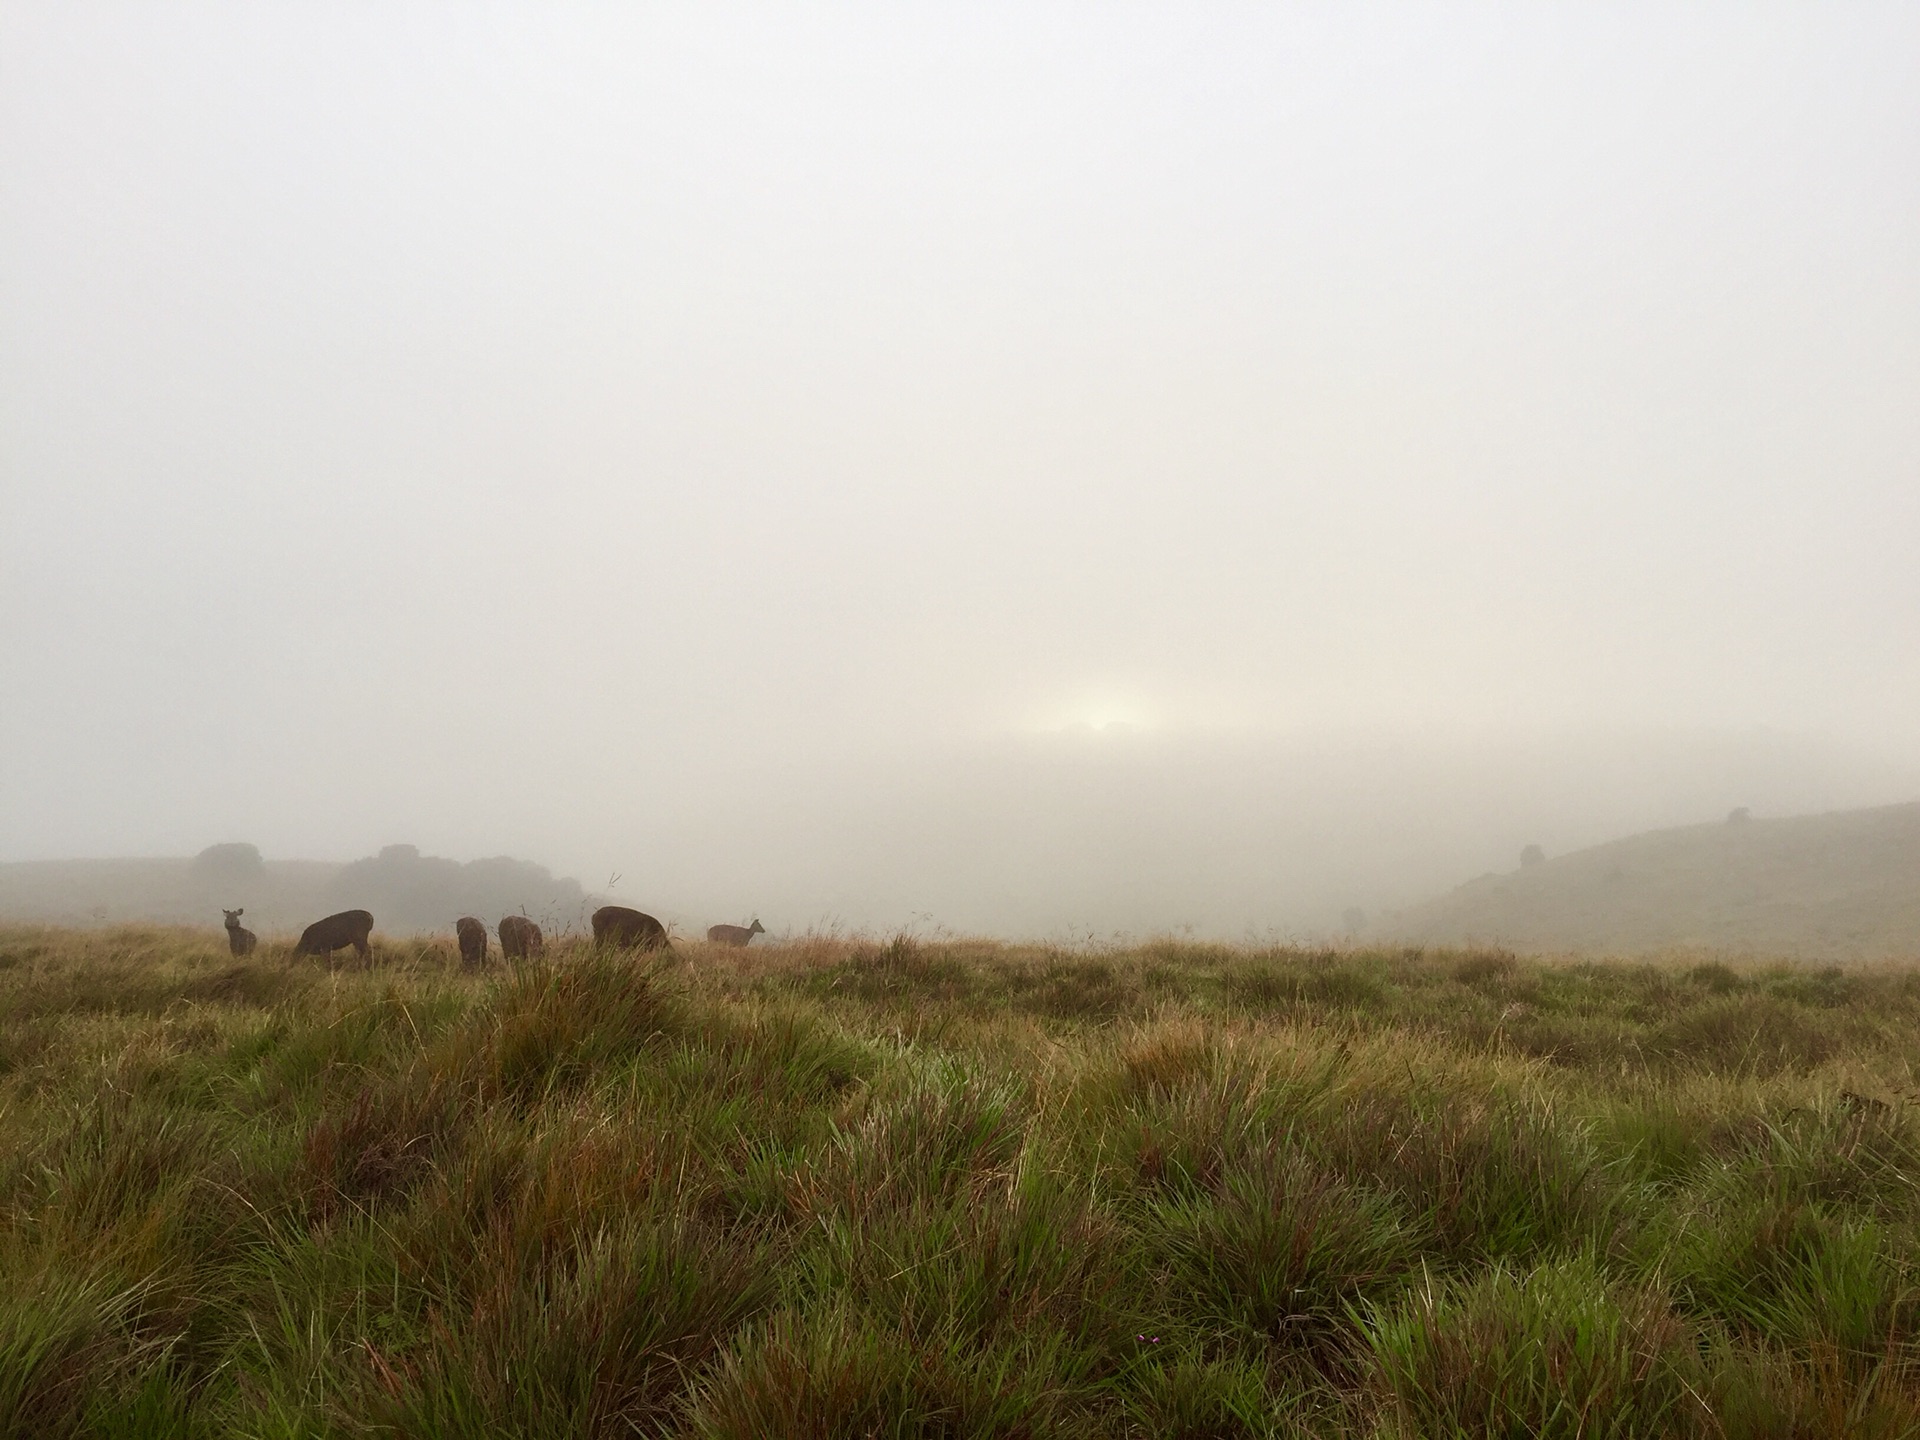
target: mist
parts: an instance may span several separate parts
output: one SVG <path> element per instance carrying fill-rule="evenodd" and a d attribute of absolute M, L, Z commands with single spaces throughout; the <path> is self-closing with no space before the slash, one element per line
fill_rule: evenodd
<path fill-rule="evenodd" d="M 920 924 L 1009 934 L 1330 932 L 1350 906 L 1377 916 L 1486 870 L 1655 826 L 1920 798 L 1920 58 L 1920 13 L 1909 6 L 1198 7 L 985 6 L 950 15 L 887 8 L 13 5 L 0 23 L 0 860 L 190 853 L 243 839 L 272 857 L 352 859 L 398 841 L 461 860 L 513 854 L 690 925 L 760 913 L 771 926 Z"/>

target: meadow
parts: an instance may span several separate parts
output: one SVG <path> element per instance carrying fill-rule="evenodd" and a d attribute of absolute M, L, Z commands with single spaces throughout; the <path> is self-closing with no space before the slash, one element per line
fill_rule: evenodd
<path fill-rule="evenodd" d="M 0 928 L 0 1433 L 37 1436 L 874 1437 L 1074 1436 L 1803 1437 L 1920 1435 L 1920 968 L 1745 964 L 1676 955 L 1657 963 L 1570 963 L 1475 951 L 1258 949 L 1161 942 L 1102 949 L 823 936 L 739 952 L 686 943 L 644 962 L 562 942 L 542 963 L 463 974 L 450 941 L 385 941 L 365 970 L 288 959 L 284 940 L 237 961 L 214 930 Z"/>

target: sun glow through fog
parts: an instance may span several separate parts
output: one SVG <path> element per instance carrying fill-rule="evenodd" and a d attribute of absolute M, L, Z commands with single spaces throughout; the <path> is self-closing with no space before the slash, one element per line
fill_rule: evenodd
<path fill-rule="evenodd" d="M 1027 728 L 1044 732 L 1075 733 L 1124 733 L 1151 730 L 1158 727 L 1159 717 L 1147 704 L 1131 697 L 1099 695 L 1079 699 L 1042 710 L 1029 721 Z"/>

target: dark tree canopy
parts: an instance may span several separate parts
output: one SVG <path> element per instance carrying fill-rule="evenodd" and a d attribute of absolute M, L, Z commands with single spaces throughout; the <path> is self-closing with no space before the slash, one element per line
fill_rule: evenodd
<path fill-rule="evenodd" d="M 237 881 L 256 877 L 263 873 L 264 863 L 260 851 L 251 843 L 232 842 L 211 845 L 199 853 L 193 862 L 193 870 L 196 876 L 211 882 Z"/>

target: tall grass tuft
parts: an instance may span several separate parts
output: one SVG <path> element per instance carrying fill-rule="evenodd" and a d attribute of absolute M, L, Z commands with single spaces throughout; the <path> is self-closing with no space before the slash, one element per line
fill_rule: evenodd
<path fill-rule="evenodd" d="M 1057 1352 L 1049 1339 L 1036 1343 L 1017 1338 L 994 1348 L 970 1350 L 903 1337 L 881 1316 L 866 1316 L 839 1306 L 821 1306 L 805 1312 L 785 1311 L 741 1342 L 698 1390 L 690 1413 L 690 1432 L 704 1440 L 758 1440 L 775 1435 L 801 1440 L 865 1440 L 869 1437 L 943 1437 L 964 1440 L 1056 1434 L 1069 1409 L 1072 1396 L 1056 1377 Z"/>
<path fill-rule="evenodd" d="M 1379 1293 L 1401 1276 L 1414 1258 L 1412 1236 L 1393 1200 L 1318 1168 L 1300 1153 L 1270 1152 L 1221 1176 L 1213 1194 L 1148 1201 L 1139 1223 L 1144 1246 L 1162 1259 L 1166 1313 L 1181 1315 L 1203 1334 L 1218 1334 L 1325 1352 L 1337 1350 L 1347 1310 L 1362 1298 Z"/>
<path fill-rule="evenodd" d="M 664 1037 L 680 1018 L 677 1003 L 665 990 L 654 967 L 594 948 L 566 963 L 547 961 L 519 965 L 494 993 L 487 1007 L 454 1040 L 449 1069 L 486 1099 L 529 1104 L 578 1086 Z"/>
<path fill-rule="evenodd" d="M 1648 1440 L 1702 1429 L 1707 1418 L 1698 1397 L 1698 1366 L 1686 1331 L 1657 1291 L 1611 1283 L 1590 1259 L 1582 1257 L 1518 1273 L 1499 1266 L 1463 1282 L 1424 1281 L 1396 1305 L 1371 1308 L 1363 1327 L 1388 1417 L 1405 1435 L 1447 1440 L 1456 1437 L 1538 1437 L 1542 1440 Z"/>
<path fill-rule="evenodd" d="M 675 1417 L 683 1401 L 687 1376 L 715 1355 L 738 1326 L 770 1301 L 774 1285 L 765 1242 L 754 1234 L 714 1230 L 685 1215 L 669 1214 L 653 1220 L 631 1220 L 562 1239 L 549 1254 L 530 1257 L 511 1246 L 474 1257 L 477 1270 L 459 1292 L 429 1311 L 420 1337 L 387 1350 L 365 1341 L 361 1402 L 376 1431 L 406 1435 L 604 1437 L 646 1432 Z"/>
<path fill-rule="evenodd" d="M 144 1295 L 141 1287 L 120 1283 L 109 1272 L 74 1273 L 53 1269 L 31 1276 L 16 1276 L 0 1293 L 0 1434 L 55 1437 L 77 1434 L 89 1407 L 161 1358 L 165 1342 L 144 1332 Z"/>

